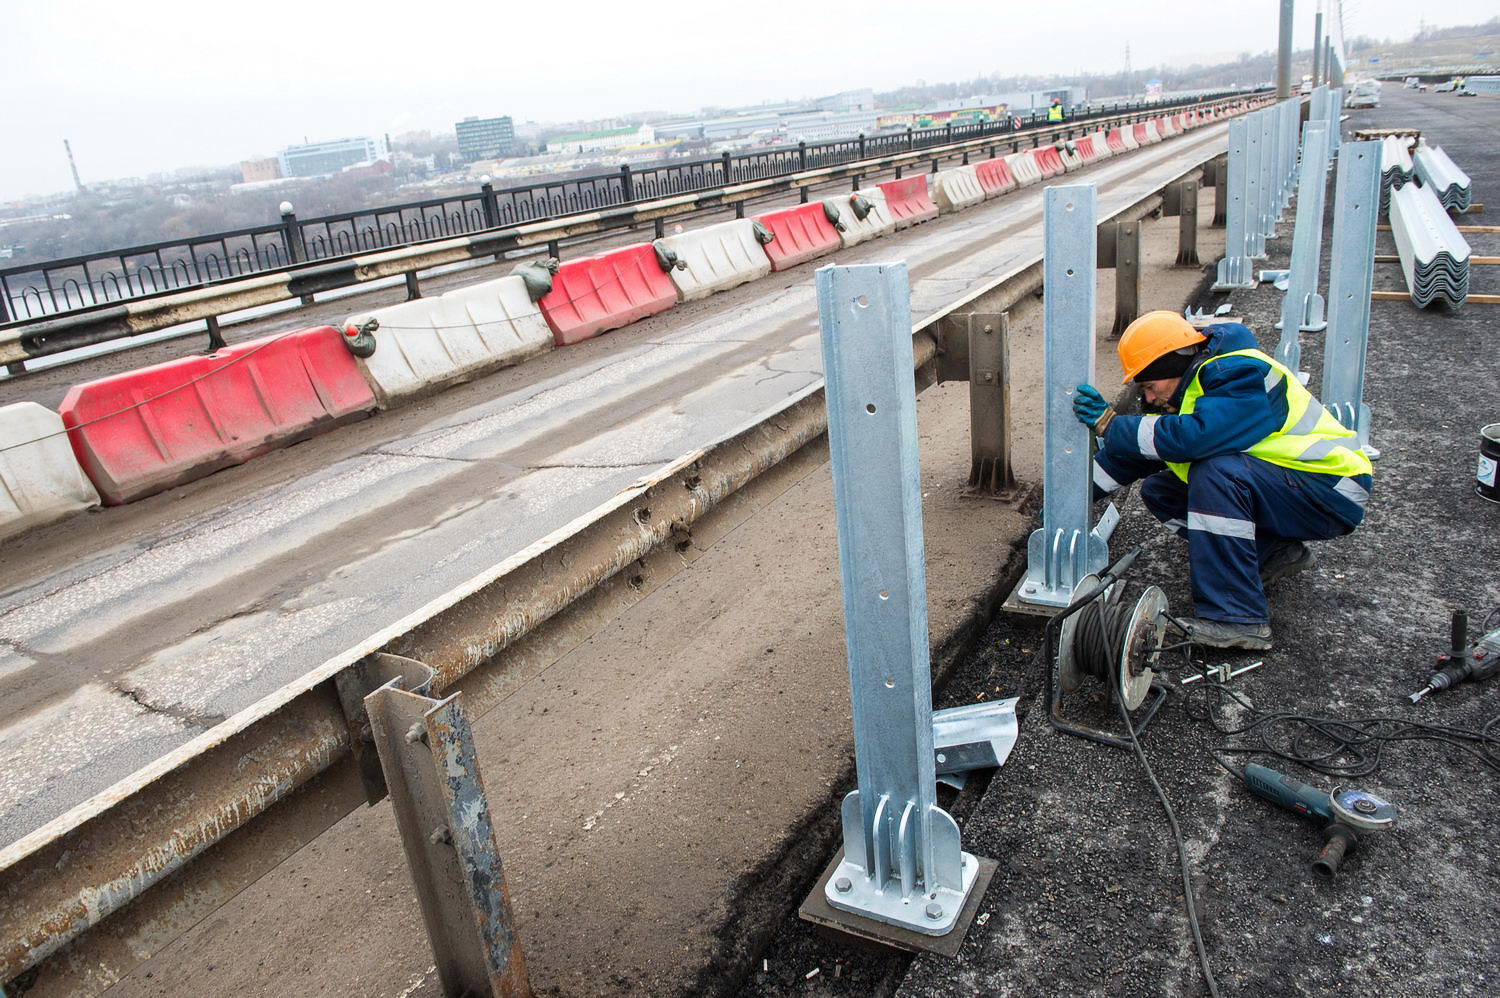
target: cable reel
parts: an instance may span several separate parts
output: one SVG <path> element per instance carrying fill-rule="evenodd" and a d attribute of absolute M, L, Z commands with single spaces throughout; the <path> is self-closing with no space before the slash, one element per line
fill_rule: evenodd
<path fill-rule="evenodd" d="M 1059 709 L 1062 696 L 1080 691 L 1090 679 L 1104 684 L 1111 702 L 1118 702 L 1128 711 L 1146 710 L 1140 719 L 1132 723 L 1138 735 L 1145 730 L 1166 698 L 1166 687 L 1156 679 L 1169 616 L 1166 596 L 1158 586 L 1148 586 L 1133 599 L 1128 598 L 1126 583 L 1120 578 L 1132 557 L 1101 575 L 1088 574 L 1076 585 L 1068 608 L 1050 621 L 1047 635 L 1049 667 L 1047 695 L 1049 721 L 1060 730 L 1101 743 L 1129 749 L 1132 743 L 1124 736 L 1063 719 Z"/>

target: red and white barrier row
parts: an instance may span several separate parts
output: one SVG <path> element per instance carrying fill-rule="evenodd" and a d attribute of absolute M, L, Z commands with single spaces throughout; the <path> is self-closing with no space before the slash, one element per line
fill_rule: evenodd
<path fill-rule="evenodd" d="M 557 264 L 528 264 L 526 272 L 351 316 L 342 329 L 323 327 L 296 330 L 90 382 L 71 388 L 56 414 L 32 402 L 0 407 L 0 539 L 93 505 L 126 503 L 188 482 L 347 422 L 515 363 L 541 352 L 593 338 L 691 300 L 702 298 L 1067 172 L 1247 109 L 1175 114 L 934 173 L 886 181 L 842 196 L 693 230 Z"/>

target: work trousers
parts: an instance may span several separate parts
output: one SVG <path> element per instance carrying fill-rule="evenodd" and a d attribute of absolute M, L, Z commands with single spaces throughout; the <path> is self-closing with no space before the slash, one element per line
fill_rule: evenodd
<path fill-rule="evenodd" d="M 1168 469 L 1158 461 L 1109 455 L 1110 473 L 1120 484 L 1143 476 L 1139 490 L 1144 504 L 1166 527 L 1188 541 L 1191 583 L 1196 613 L 1202 619 L 1253 624 L 1269 623 L 1268 607 L 1258 569 L 1272 553 L 1290 541 L 1328 539 L 1350 533 L 1362 518 L 1363 509 L 1334 490 L 1335 476 L 1289 470 L 1240 452 L 1192 462 L 1186 484 Z"/>

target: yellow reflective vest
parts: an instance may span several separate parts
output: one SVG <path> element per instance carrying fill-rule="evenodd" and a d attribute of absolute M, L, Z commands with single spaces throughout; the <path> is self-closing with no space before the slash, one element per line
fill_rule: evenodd
<path fill-rule="evenodd" d="M 1246 357 L 1261 361 L 1270 367 L 1266 382 L 1268 393 L 1276 387 L 1278 379 L 1285 382 L 1288 406 L 1287 418 L 1281 427 L 1249 448 L 1246 453 L 1281 467 L 1341 476 L 1372 475 L 1373 469 L 1368 457 L 1355 445 L 1356 433 L 1340 424 L 1300 382 L 1293 372 L 1260 350 L 1246 349 L 1217 355 L 1201 364 L 1184 394 L 1179 410 L 1182 415 L 1191 414 L 1203 393 L 1199 378 L 1204 367 L 1226 357 Z M 1187 482 L 1191 462 L 1165 462 L 1182 481 Z"/>
<path fill-rule="evenodd" d="M 1047 120 L 1050 122 L 1059 122 L 1063 120 L 1063 109 L 1061 104 L 1049 106 Z"/>

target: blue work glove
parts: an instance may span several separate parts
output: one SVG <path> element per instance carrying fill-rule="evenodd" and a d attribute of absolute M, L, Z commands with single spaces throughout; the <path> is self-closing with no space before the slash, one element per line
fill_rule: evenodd
<path fill-rule="evenodd" d="M 1097 435 L 1102 435 L 1110 422 L 1116 414 L 1112 407 L 1092 385 L 1083 384 L 1076 387 L 1073 403 L 1074 412 L 1079 421 L 1090 427 Z"/>

